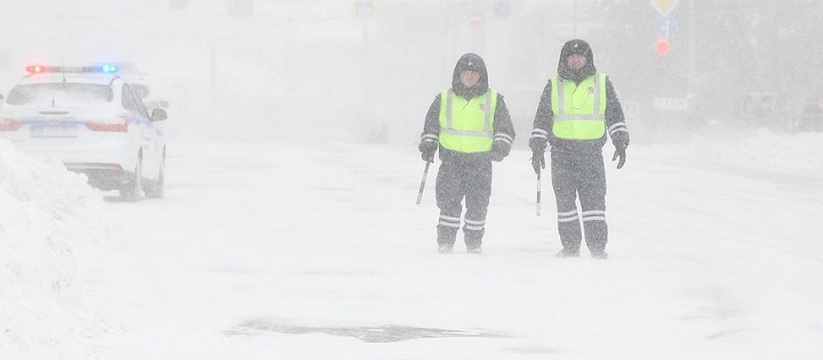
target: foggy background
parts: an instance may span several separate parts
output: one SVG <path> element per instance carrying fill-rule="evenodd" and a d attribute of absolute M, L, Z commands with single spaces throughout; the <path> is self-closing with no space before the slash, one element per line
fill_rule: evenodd
<path fill-rule="evenodd" d="M 632 358 L 807 359 L 820 357 L 823 245 L 819 240 L 823 167 L 822 133 L 795 134 L 793 125 L 805 102 L 821 93 L 823 6 L 819 0 L 772 1 L 766 0 L 457 1 L 327 0 L 0 0 L 0 92 L 5 96 L 31 63 L 77 65 L 110 61 L 137 64 L 144 74 L 123 75 L 153 84 L 150 100 L 169 100 L 167 199 L 129 204 L 108 201 L 56 161 L 23 156 L 8 141 L 0 141 L 0 338 L 1 359 L 295 359 Z M 558 248 L 552 201 L 543 199 L 544 216 L 534 217 L 534 178 L 526 145 L 540 93 L 557 66 L 561 45 L 574 37 L 591 42 L 598 69 L 610 75 L 620 95 L 632 137 L 627 171 L 608 163 L 611 259 L 606 263 L 552 260 Z M 465 52 L 479 52 L 488 63 L 491 85 L 505 95 L 518 133 L 511 159 L 495 164 L 495 190 L 483 258 L 454 254 L 447 259 L 435 253 L 436 200 L 432 173 L 421 205 L 414 204 L 423 165 L 415 150 L 426 112 L 435 95 L 449 86 L 455 61 Z M 411 339 L 389 343 L 366 343 L 340 332 L 390 333 L 372 325 L 504 335 L 499 337 Z M 670 42 L 668 55 L 654 53 L 661 38 Z M 669 8 L 667 17 L 652 5 Z"/>
<path fill-rule="evenodd" d="M 167 133 L 170 141 L 256 141 L 289 140 L 311 143 L 333 140 L 417 143 L 426 110 L 437 93 L 450 86 L 451 72 L 460 54 L 474 51 L 485 58 L 490 74 L 490 83 L 505 96 L 519 135 L 515 146 L 524 148 L 542 88 L 556 70 L 561 44 L 572 38 L 583 38 L 592 44 L 597 69 L 610 75 L 620 95 L 635 141 L 667 141 L 681 138 L 685 129 L 705 130 L 718 125 L 790 131 L 789 123 L 799 115 L 805 100 L 821 93 L 822 24 L 823 4 L 814 0 L 799 0 L 786 3 L 763 0 L 690 1 L 482 0 L 423 1 L 397 0 L 153 0 L 105 2 L 93 0 L 0 1 L 0 91 L 4 95 L 24 73 L 24 66 L 37 63 L 75 65 L 106 61 L 137 63 L 152 87 L 150 98 L 170 101 Z M 752 94 L 770 94 L 767 113 L 751 107 L 761 97 Z M 655 54 L 655 43 L 664 37 L 672 45 L 667 55 Z"/>

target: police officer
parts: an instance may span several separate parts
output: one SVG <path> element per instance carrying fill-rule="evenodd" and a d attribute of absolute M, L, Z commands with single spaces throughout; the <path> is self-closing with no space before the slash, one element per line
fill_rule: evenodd
<path fill-rule="evenodd" d="M 423 161 L 432 162 L 435 153 L 439 148 L 440 165 L 435 186 L 437 202 L 440 212 L 437 230 L 438 252 L 451 253 L 460 227 L 464 198 L 466 210 L 462 226 L 467 252 L 480 254 L 491 190 L 492 172 L 492 161 L 502 161 L 510 152 L 515 136 L 515 132 L 503 96 L 489 86 L 488 73 L 483 59 L 478 54 L 466 53 L 459 59 L 454 69 L 451 88 L 443 91 L 436 96 L 427 113 L 419 147 Z"/>
<path fill-rule="evenodd" d="M 550 147 L 552 184 L 556 199 L 558 228 L 563 249 L 556 256 L 561 257 L 578 257 L 583 233 L 592 257 L 605 260 L 608 256 L 605 250 L 608 239 L 608 231 L 605 214 L 606 181 L 602 150 L 608 134 L 616 149 L 612 161 L 619 159 L 617 169 L 623 168 L 626 158 L 626 149 L 629 144 L 629 136 L 619 100 L 611 82 L 605 74 L 597 72 L 591 47 L 587 42 L 578 39 L 565 42 L 560 55 L 557 74 L 551 77 L 542 94 L 535 118 L 529 144 L 533 152 L 532 165 L 537 174 L 545 167 L 544 153 L 548 142 Z M 578 211 L 576 203 L 578 196 L 582 212 Z"/>

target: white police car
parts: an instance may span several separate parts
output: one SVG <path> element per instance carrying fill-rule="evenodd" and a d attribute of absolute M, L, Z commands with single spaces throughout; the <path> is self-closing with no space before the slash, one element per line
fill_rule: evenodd
<path fill-rule="evenodd" d="M 167 115 L 164 109 L 155 109 L 149 114 L 142 100 L 129 84 L 118 76 L 116 66 L 69 67 L 44 66 L 30 66 L 26 68 L 30 74 L 19 81 L 5 98 L 0 110 L 0 138 L 8 139 L 21 151 L 32 154 L 49 156 L 61 160 L 69 170 L 86 174 L 91 185 L 102 190 L 117 190 L 124 201 L 137 201 L 144 193 L 146 197 L 159 198 L 164 196 L 165 141 L 162 132 L 154 123 L 165 120 Z"/>

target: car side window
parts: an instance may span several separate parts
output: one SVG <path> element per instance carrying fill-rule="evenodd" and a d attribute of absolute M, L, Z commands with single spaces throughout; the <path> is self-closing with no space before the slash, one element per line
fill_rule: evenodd
<path fill-rule="evenodd" d="M 131 88 L 128 84 L 124 84 L 122 88 L 123 93 L 122 99 L 124 107 L 129 110 L 140 114 L 146 118 L 151 118 L 141 100 L 136 96 Z"/>

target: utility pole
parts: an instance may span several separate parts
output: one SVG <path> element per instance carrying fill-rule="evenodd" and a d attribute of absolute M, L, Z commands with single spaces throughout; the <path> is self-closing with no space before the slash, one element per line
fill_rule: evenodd
<path fill-rule="evenodd" d="M 697 41 L 696 36 L 696 11 L 695 7 L 696 0 L 689 0 L 689 26 L 688 24 L 689 32 L 689 43 L 688 72 L 689 85 L 688 94 L 696 94 L 698 85 L 696 75 L 696 45 Z"/>
<path fill-rule="evenodd" d="M 574 39 L 579 37 L 578 32 L 578 15 L 577 17 L 578 11 L 578 2 L 579 1 L 575 0 L 573 2 L 573 35 Z"/>

